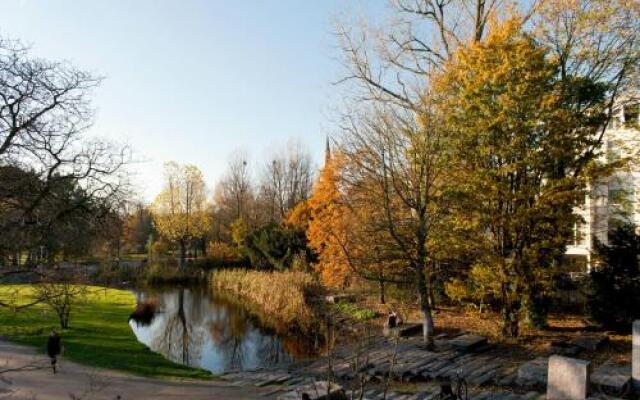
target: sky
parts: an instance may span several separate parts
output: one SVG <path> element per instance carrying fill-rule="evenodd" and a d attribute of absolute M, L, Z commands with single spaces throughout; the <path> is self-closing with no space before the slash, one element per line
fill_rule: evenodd
<path fill-rule="evenodd" d="M 97 119 L 88 134 L 132 146 L 136 163 L 129 167 L 141 198 L 150 202 L 162 188 L 163 162 L 170 161 L 194 164 L 202 170 L 210 188 L 223 176 L 228 158 L 237 151 L 247 154 L 255 170 L 290 141 L 299 141 L 320 164 L 326 136 L 336 131 L 330 115 L 339 105 L 339 90 L 333 83 L 344 75 L 333 31 L 336 18 L 385 12 L 384 2 L 376 0 L 172 0 L 1 0 L 0 36 L 19 40 L 30 46 L 33 55 L 54 60 L 67 60 L 77 67 L 105 78 L 92 97 Z"/>

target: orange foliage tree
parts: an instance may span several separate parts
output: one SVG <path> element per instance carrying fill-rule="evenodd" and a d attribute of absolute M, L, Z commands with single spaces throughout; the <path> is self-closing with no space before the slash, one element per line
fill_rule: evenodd
<path fill-rule="evenodd" d="M 339 155 L 335 155 L 328 160 L 320 173 L 314 186 L 312 195 L 306 203 L 308 219 L 307 235 L 309 246 L 317 252 L 318 258 L 316 269 L 325 285 L 333 287 L 344 287 L 348 285 L 350 278 L 349 264 L 344 250 L 349 241 L 349 222 L 351 215 L 348 208 L 344 206 L 340 189 L 340 171 L 342 163 L 342 159 Z M 300 213 L 292 213 L 292 217 Z"/>

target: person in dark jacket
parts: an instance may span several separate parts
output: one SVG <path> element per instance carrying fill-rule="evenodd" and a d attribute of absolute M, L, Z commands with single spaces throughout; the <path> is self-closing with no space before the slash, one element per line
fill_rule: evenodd
<path fill-rule="evenodd" d="M 52 329 L 48 339 L 47 348 L 47 353 L 51 360 L 51 364 L 54 374 L 56 373 L 56 369 L 57 357 L 61 352 L 61 338 L 57 332 L 53 329 Z"/>

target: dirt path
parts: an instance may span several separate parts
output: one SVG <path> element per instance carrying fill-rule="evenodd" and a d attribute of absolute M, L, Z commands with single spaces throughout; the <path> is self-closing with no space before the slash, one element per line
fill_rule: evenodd
<path fill-rule="evenodd" d="M 54 375 L 48 364 L 48 358 L 30 348 L 0 341 L 0 371 L 28 366 L 28 368 L 0 374 L 0 399 L 23 400 L 112 400 L 117 399 L 128 400 L 175 399 L 192 400 L 205 399 L 209 400 L 238 399 L 259 399 L 261 391 L 255 387 L 245 388 L 237 387 L 223 381 L 172 381 L 132 376 L 108 370 L 94 369 L 61 359 L 59 373 Z"/>

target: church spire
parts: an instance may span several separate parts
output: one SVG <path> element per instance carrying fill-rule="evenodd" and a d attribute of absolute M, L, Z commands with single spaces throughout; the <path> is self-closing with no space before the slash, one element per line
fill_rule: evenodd
<path fill-rule="evenodd" d="M 325 158 L 325 165 L 328 164 L 329 161 L 331 157 L 331 151 L 329 138 L 327 135 L 326 139 Z"/>

